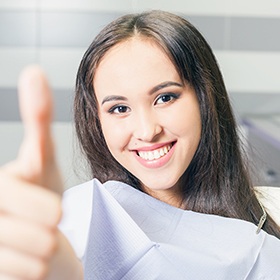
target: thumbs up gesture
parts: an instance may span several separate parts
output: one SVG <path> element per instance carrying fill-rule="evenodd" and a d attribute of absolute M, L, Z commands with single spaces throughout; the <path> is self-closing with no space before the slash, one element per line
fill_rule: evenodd
<path fill-rule="evenodd" d="M 25 135 L 16 160 L 0 168 L 0 279 L 46 279 L 48 275 L 53 273 L 52 269 L 60 262 L 64 251 L 73 253 L 69 245 L 56 228 L 62 216 L 61 203 L 61 195 L 63 188 L 61 177 L 56 163 L 54 146 L 51 134 L 51 124 L 53 104 L 49 87 L 43 71 L 37 66 L 29 66 L 22 73 L 19 80 L 19 96 L 20 110 L 24 126 Z M 57 279 L 71 279 L 69 278 L 53 278 Z M 54 258 L 57 262 L 54 266 Z"/>

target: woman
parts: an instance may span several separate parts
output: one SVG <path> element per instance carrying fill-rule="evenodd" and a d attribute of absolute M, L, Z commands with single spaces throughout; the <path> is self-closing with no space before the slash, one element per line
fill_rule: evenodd
<path fill-rule="evenodd" d="M 92 171 L 93 176 L 103 182 L 110 180 L 118 180 L 126 183 L 142 191 L 141 183 L 138 178 L 124 168 L 112 155 L 107 148 L 100 122 L 99 115 L 98 102 L 94 88 L 94 79 L 100 62 L 107 52 L 116 45 L 136 37 L 151 42 L 159 47 L 174 65 L 182 82 L 192 88 L 195 92 L 199 107 L 201 122 L 201 138 L 194 157 L 180 178 L 180 193 L 185 208 L 199 212 L 243 219 L 257 224 L 263 213 L 262 209 L 255 195 L 249 175 L 243 160 L 236 128 L 236 124 L 221 74 L 214 56 L 209 46 L 202 36 L 193 26 L 183 19 L 164 12 L 153 12 L 144 14 L 125 16 L 114 22 L 102 31 L 97 37 L 87 51 L 81 63 L 77 78 L 77 88 L 75 102 L 75 121 L 79 139 Z M 269 217 L 263 227 L 267 232 L 280 237 L 279 229 Z M 111 80 L 103 82 L 109 84 Z"/>
<path fill-rule="evenodd" d="M 42 254 L 31 252 L 42 260 L 55 279 L 79 279 L 83 273 L 86 279 L 278 279 L 280 275 L 279 265 L 280 255 L 279 228 L 257 199 L 242 157 L 235 122 L 221 75 L 215 59 L 209 46 L 197 30 L 184 19 L 166 12 L 154 11 L 136 15 L 128 15 L 120 18 L 108 25 L 95 39 L 85 54 L 78 71 L 75 104 L 75 123 L 81 146 L 88 160 L 94 180 L 70 189 L 64 196 L 64 218 L 59 226 L 64 235 L 60 233 L 52 239 L 58 249 Z M 8 181 L 17 176 L 14 168 L 2 171 L 2 178 L 22 189 L 23 181 L 34 181 L 38 185 L 44 184 L 46 180 L 35 180 L 45 178 L 45 164 L 35 176 L 20 176 L 19 181 Z M 45 222 L 52 232 L 56 229 L 59 214 L 58 210 Z M 75 256 L 64 234 L 68 239 L 83 264 L 83 268 L 75 260 Z M 30 252 L 21 244 L 17 249 L 25 252 L 30 257 Z M 71 267 L 71 274 L 65 275 L 65 266 Z M 4 243 L 13 247 L 9 238 L 5 236 Z M 28 279 L 38 279 L 32 275 L 27 277 L 23 270 L 22 275 Z M 13 270 L 1 269 L 13 275 Z"/>
<path fill-rule="evenodd" d="M 75 104 L 75 121 L 79 139 L 92 171 L 92 176 L 104 183 L 110 180 L 123 182 L 158 199 L 176 207 L 203 213 L 241 219 L 254 223 L 269 233 L 280 237 L 279 228 L 268 215 L 264 224 L 260 222 L 266 215 L 262 206 L 257 199 L 247 170 L 242 157 L 235 122 L 221 74 L 211 50 L 207 43 L 197 30 L 186 21 L 169 13 L 155 11 L 138 15 L 127 15 L 117 20 L 105 28 L 93 42 L 85 54 L 78 71 Z"/>

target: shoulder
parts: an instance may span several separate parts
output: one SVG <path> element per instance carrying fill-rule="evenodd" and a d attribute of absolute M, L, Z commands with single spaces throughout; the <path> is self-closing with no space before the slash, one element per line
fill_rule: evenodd
<path fill-rule="evenodd" d="M 112 192 L 119 190 L 121 187 L 124 188 L 124 183 L 119 182 L 115 181 L 109 181 L 103 184 L 96 179 L 94 179 L 76 186 L 70 188 L 65 191 L 63 195 L 62 203 L 63 213 L 63 217 L 60 223 L 59 227 L 61 231 L 67 238 L 75 251 L 78 258 L 81 259 L 84 255 L 86 249 L 92 216 L 93 202 L 95 194 L 96 195 L 95 191 L 99 189 L 104 190 L 106 189 Z"/>
<path fill-rule="evenodd" d="M 84 183 L 71 187 L 64 192 L 63 195 L 63 206 L 68 206 L 68 205 L 72 206 L 85 200 L 89 200 L 91 195 L 93 191 L 94 180 L 91 180 Z"/>
<path fill-rule="evenodd" d="M 82 184 L 72 187 L 66 190 L 63 195 L 62 202 L 63 213 L 63 217 L 60 223 L 59 227 L 62 232 L 67 238 L 75 251 L 78 258 L 82 258 L 87 241 L 89 228 L 92 212 L 93 189 L 95 180 L 91 180 Z"/>
<path fill-rule="evenodd" d="M 255 188 L 256 194 L 259 200 L 264 206 L 267 210 L 268 212 L 278 225 L 280 226 L 280 187 L 279 187 L 259 186 Z"/>

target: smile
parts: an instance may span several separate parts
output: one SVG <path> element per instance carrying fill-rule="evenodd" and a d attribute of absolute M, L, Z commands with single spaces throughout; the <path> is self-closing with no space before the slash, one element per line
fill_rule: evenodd
<path fill-rule="evenodd" d="M 137 152 L 138 156 L 145 160 L 150 161 L 158 159 L 164 156 L 169 152 L 172 147 L 172 144 L 168 144 L 168 145 L 162 147 L 151 151 L 139 151 Z"/>

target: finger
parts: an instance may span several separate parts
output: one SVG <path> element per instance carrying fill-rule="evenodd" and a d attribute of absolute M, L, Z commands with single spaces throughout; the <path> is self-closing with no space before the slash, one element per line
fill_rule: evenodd
<path fill-rule="evenodd" d="M 49 188 L 53 189 L 61 193 L 63 189 L 62 182 L 56 161 L 55 154 L 54 145 L 51 132 L 51 124 L 53 108 L 52 95 L 45 75 L 41 68 L 37 66 L 30 66 L 23 70 L 20 76 L 18 85 L 19 89 L 19 101 L 21 116 L 23 121 L 25 134 L 16 162 L 9 166 L 9 170 L 16 174 L 20 177 L 33 183 Z"/>
<path fill-rule="evenodd" d="M 32 129 L 32 126 L 40 121 L 40 125 L 44 125 L 48 126 L 50 123 L 52 118 L 53 104 L 51 92 L 46 76 L 42 69 L 38 66 L 32 65 L 25 68 L 22 72 L 20 76 L 18 85 L 19 89 L 19 93 L 20 109 L 22 120 L 28 128 L 30 123 Z"/>
<path fill-rule="evenodd" d="M 3 280 L 23 280 L 23 279 L 18 277 L 5 274 L 0 273 L 0 279 Z"/>
<path fill-rule="evenodd" d="M 57 248 L 57 231 L 44 226 L 20 219 L 3 214 L 1 214 L 0 217 L 0 244 L 5 244 L 5 246 L 29 255 L 32 255 L 44 259 L 49 259 L 53 255 Z"/>
<path fill-rule="evenodd" d="M 0 270 L 2 274 L 12 277 L 17 277 L 21 279 L 35 280 L 40 279 L 44 279 L 48 272 L 47 263 L 41 259 L 33 257 L 29 255 L 23 254 L 17 251 L 15 251 L 9 248 L 4 247 L 0 247 Z"/>
<path fill-rule="evenodd" d="M 37 66 L 29 66 L 21 73 L 18 86 L 19 96 L 19 103 L 22 121 L 23 121 L 25 132 L 24 142 L 20 151 L 19 158 L 24 163 L 28 162 L 33 171 L 37 169 L 40 171 L 44 163 L 48 161 L 52 161 L 54 157 L 53 148 L 53 142 L 51 136 L 51 130 L 52 108 L 53 107 L 50 89 L 46 78 L 42 70 Z M 28 175 L 28 170 L 26 170 L 26 175 Z"/>
<path fill-rule="evenodd" d="M 8 214 L 17 216 L 17 217 L 30 220 L 34 222 L 48 226 L 56 226 L 60 220 L 62 211 L 61 208 L 61 200 L 60 196 L 53 192 L 51 192 L 21 179 L 6 174 L 0 171 L 1 182 L 0 183 L 0 196 L 1 200 L 0 207 L 0 212 L 8 213 Z"/>

